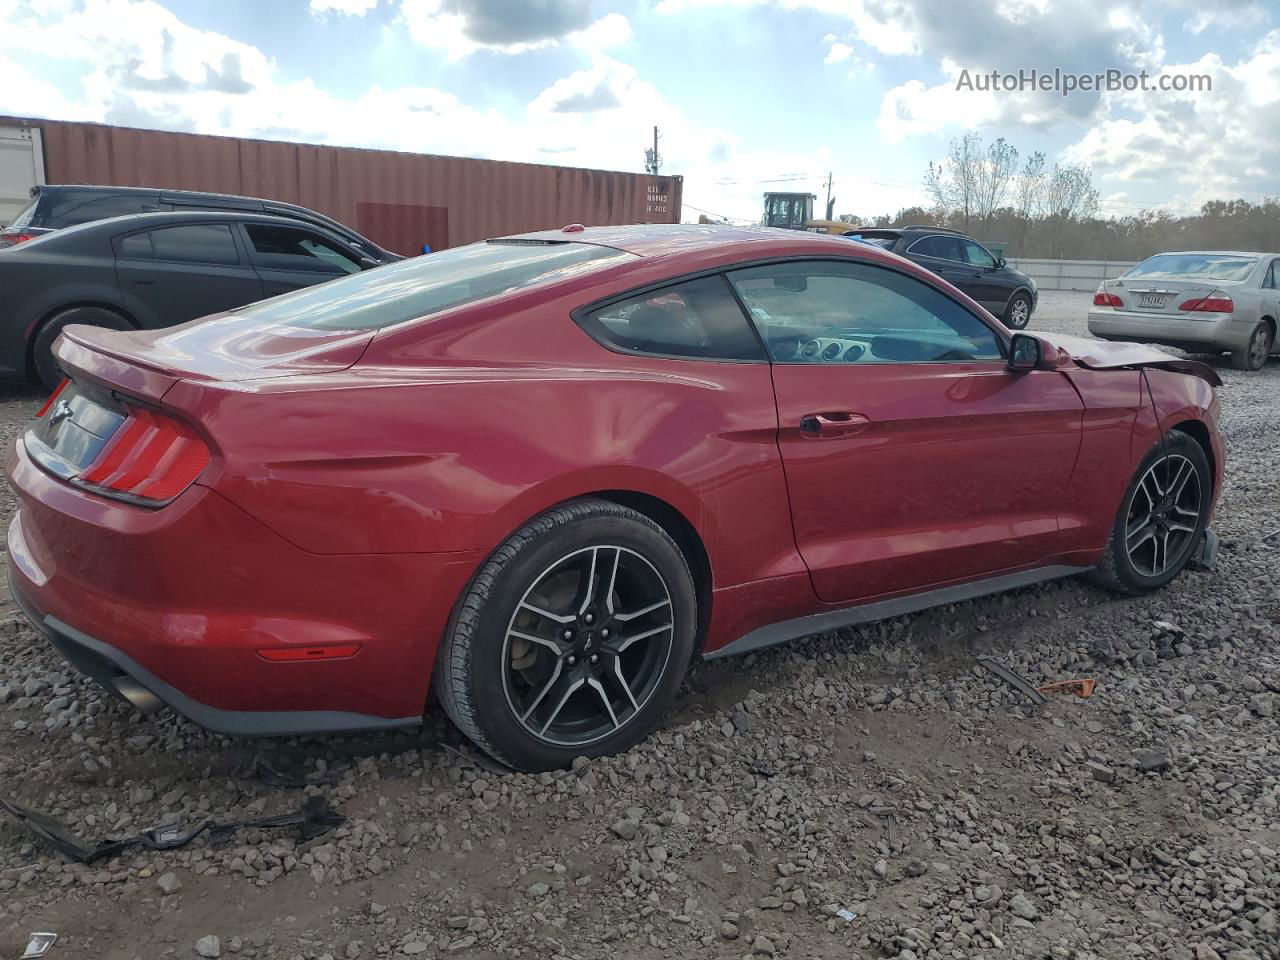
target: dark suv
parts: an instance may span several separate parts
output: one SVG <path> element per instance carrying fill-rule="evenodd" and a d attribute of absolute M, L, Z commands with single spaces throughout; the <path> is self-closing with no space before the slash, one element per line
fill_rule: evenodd
<path fill-rule="evenodd" d="M 382 264 L 403 259 L 400 255 L 386 250 L 337 221 L 307 208 L 280 201 L 221 194 L 139 187 L 76 185 L 42 185 L 31 188 L 32 201 L 0 235 L 0 247 L 12 246 L 60 228 L 127 215 L 158 212 L 190 212 L 202 210 L 264 214 L 286 217 L 336 234 L 360 255 Z"/>
<path fill-rule="evenodd" d="M 845 235 L 853 239 L 874 244 L 905 257 L 941 276 L 999 317 L 1010 329 L 1026 328 L 1037 302 L 1038 290 L 1033 279 L 1008 266 L 1003 258 L 997 258 L 978 242 L 960 232 L 940 227 L 915 225 L 896 228 L 860 228 Z"/>

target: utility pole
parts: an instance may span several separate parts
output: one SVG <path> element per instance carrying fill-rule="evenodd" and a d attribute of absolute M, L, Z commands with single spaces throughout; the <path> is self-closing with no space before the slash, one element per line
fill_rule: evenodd
<path fill-rule="evenodd" d="M 655 125 L 653 128 L 653 148 L 645 150 L 645 167 L 646 173 L 653 175 L 658 175 L 662 162 L 658 147 L 659 137 L 659 128 Z"/>
<path fill-rule="evenodd" d="M 833 181 L 833 173 L 829 172 L 827 179 L 826 177 L 825 185 L 827 189 L 826 212 L 826 220 L 833 220 L 833 214 L 835 199 L 832 195 Z"/>

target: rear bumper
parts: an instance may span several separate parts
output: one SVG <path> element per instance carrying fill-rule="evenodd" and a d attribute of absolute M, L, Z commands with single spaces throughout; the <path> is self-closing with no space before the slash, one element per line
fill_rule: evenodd
<path fill-rule="evenodd" d="M 196 700 L 161 679 L 121 651 L 66 624 L 54 617 L 40 615 L 10 576 L 10 591 L 18 606 L 70 665 L 114 695 L 146 712 L 163 703 L 201 726 L 215 732 L 229 735 L 268 736 L 383 730 L 413 725 L 421 722 L 421 714 L 403 718 L 386 718 L 365 714 L 326 710 L 276 711 L 226 710 Z"/>
<path fill-rule="evenodd" d="M 387 728 L 419 722 L 425 704 L 436 650 L 454 603 L 481 558 L 467 554 L 376 554 L 320 556 L 298 549 L 211 490 L 194 486 L 159 511 L 103 499 L 58 481 L 33 465 L 19 440 L 9 458 L 8 473 L 21 505 L 8 531 L 11 588 L 26 614 L 72 664 L 117 694 L 122 676 L 206 728 L 229 734 L 270 735 Z M 259 650 L 355 644 L 359 651 L 347 658 L 275 662 L 264 659 Z"/>
<path fill-rule="evenodd" d="M 1090 311 L 1088 315 L 1088 329 L 1093 335 L 1103 338 L 1148 343 L 1158 343 L 1190 348 L 1203 347 L 1221 350 L 1238 350 L 1247 343 L 1253 324 L 1238 320 L 1231 314 L 1194 320 L 1115 310 L 1107 311 Z"/>

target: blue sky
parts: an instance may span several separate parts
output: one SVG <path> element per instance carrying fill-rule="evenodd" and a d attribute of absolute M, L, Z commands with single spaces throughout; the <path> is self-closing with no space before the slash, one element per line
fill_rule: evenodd
<path fill-rule="evenodd" d="M 743 220 L 757 218 L 765 189 L 805 189 L 823 195 L 822 178 L 834 171 L 837 212 L 867 216 L 926 201 L 921 182 L 928 161 L 942 157 L 951 138 L 972 130 L 1059 161 L 1091 165 L 1108 215 L 1125 215 L 1147 205 L 1191 213 L 1203 200 L 1280 194 L 1280 167 L 1272 159 L 1280 134 L 1280 8 L 1252 0 L 1154 0 L 1130 4 L 1089 0 L 972 0 L 966 4 L 910 0 L 219 0 L 0 0 L 0 113 L 619 169 L 639 170 L 655 122 L 663 131 L 664 172 L 685 176 L 686 216 L 705 210 Z M 988 93 L 955 90 L 961 71 L 1147 71 L 1152 77 L 1206 74 L 1213 90 L 1193 93 Z"/>

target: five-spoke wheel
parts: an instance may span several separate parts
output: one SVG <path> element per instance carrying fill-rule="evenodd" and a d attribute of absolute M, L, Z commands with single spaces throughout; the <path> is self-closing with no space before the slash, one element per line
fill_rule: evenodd
<path fill-rule="evenodd" d="M 1189 435 L 1175 429 L 1156 442 L 1142 461 L 1127 491 L 1108 544 L 1095 573 L 1098 580 L 1110 588 L 1127 593 L 1142 593 L 1157 589 L 1172 580 L 1190 560 L 1203 535 L 1212 498 L 1212 473 L 1205 450 Z"/>
<path fill-rule="evenodd" d="M 609 501 L 581 500 L 549 511 L 509 538 L 484 567 L 459 605 L 438 657 L 436 680 L 440 700 L 453 720 L 479 746 L 511 766 L 529 771 L 566 766 L 575 756 L 613 753 L 645 737 L 664 713 L 682 679 L 694 646 L 697 620 L 692 579 L 685 558 L 668 533 L 643 514 Z"/>
<path fill-rule="evenodd" d="M 582 746 L 613 734 L 636 718 L 661 679 L 671 654 L 673 626 L 671 593 L 657 568 L 639 553 L 615 543 L 581 548 L 556 561 L 529 587 L 513 614 L 506 633 L 504 690 L 508 705 L 531 735 L 560 746 Z"/>

